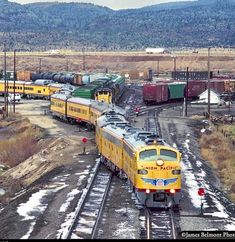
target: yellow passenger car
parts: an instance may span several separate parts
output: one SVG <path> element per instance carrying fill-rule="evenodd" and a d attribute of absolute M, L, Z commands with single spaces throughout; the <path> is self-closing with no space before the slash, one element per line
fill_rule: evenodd
<path fill-rule="evenodd" d="M 15 83 L 15 93 L 24 94 L 24 86 L 25 82 L 17 81 Z M 15 82 L 11 81 L 6 82 L 8 83 L 8 91 L 9 93 L 13 93 L 14 91 L 14 83 Z M 2 80 L 0 82 L 0 93 L 5 93 L 5 82 L 6 81 Z"/>
<path fill-rule="evenodd" d="M 48 86 L 46 85 L 38 85 L 31 83 L 25 83 L 24 90 L 24 94 L 28 96 L 29 98 L 34 97 L 42 97 L 49 98 L 50 94 L 50 90 Z"/>
<path fill-rule="evenodd" d="M 90 107 L 91 101 L 88 99 L 80 98 L 76 97 L 72 97 L 67 100 L 67 116 L 76 120 L 79 122 L 82 121 L 88 123 L 90 123 Z"/>
<path fill-rule="evenodd" d="M 48 85 L 49 89 L 49 95 L 51 95 L 57 92 L 59 92 L 63 85 L 64 84 L 57 83 L 53 83 Z"/>
<path fill-rule="evenodd" d="M 105 111 L 106 110 L 110 108 L 108 104 L 109 103 L 102 102 L 91 100 L 90 111 L 90 123 L 94 125 L 94 126 L 96 125 L 96 121 Z"/>
<path fill-rule="evenodd" d="M 67 96 L 63 94 L 53 94 L 51 97 L 50 109 L 52 113 L 53 116 L 56 116 L 62 119 L 68 120 L 67 119 Z"/>

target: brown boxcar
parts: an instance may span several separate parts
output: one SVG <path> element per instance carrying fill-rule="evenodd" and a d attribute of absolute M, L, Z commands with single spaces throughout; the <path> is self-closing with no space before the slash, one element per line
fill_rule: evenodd
<path fill-rule="evenodd" d="M 210 88 L 216 91 L 221 94 L 221 92 L 222 94 L 225 90 L 224 80 L 210 80 Z M 207 83 L 207 88 L 208 86 L 208 81 Z"/>
<path fill-rule="evenodd" d="M 143 99 L 146 104 L 154 103 L 158 103 L 167 102 L 168 100 L 168 85 L 163 83 L 149 84 L 147 83 L 143 85 Z"/>
<path fill-rule="evenodd" d="M 17 71 L 16 74 L 16 79 L 20 81 L 31 81 L 32 77 L 32 75 L 31 71 Z"/>
<path fill-rule="evenodd" d="M 77 85 L 82 85 L 83 84 L 82 79 L 83 75 L 79 73 L 75 73 L 74 76 L 74 84 Z"/>
<path fill-rule="evenodd" d="M 233 79 L 229 80 L 225 80 L 224 84 L 225 86 L 225 91 L 235 91 L 235 80 Z"/>
<path fill-rule="evenodd" d="M 189 80 L 188 83 L 188 98 L 195 98 L 197 97 L 203 92 L 207 89 L 207 81 L 205 80 Z M 186 92 L 186 89 L 185 90 Z"/>

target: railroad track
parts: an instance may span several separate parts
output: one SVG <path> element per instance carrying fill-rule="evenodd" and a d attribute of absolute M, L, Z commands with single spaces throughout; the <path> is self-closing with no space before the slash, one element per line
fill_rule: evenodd
<path fill-rule="evenodd" d="M 103 209 L 109 190 L 112 179 L 113 173 L 110 171 L 99 162 L 97 165 L 96 170 L 88 185 L 86 189 L 86 193 L 84 194 L 83 198 L 74 218 L 73 222 L 65 236 L 62 237 L 65 239 L 94 239 L 97 231 L 98 226 Z"/>
<path fill-rule="evenodd" d="M 179 231 L 179 226 L 175 224 L 176 216 L 176 212 L 171 209 L 165 210 L 152 210 L 148 208 L 144 208 L 142 213 L 143 213 L 142 217 L 144 217 L 144 225 L 141 232 L 141 239 L 176 239 Z M 155 132 L 161 139 L 162 135 L 160 125 L 158 121 L 158 116 L 161 111 L 166 108 L 172 107 L 172 104 L 166 104 L 147 110 L 147 116 L 145 120 L 145 127 L 146 131 Z"/>
<path fill-rule="evenodd" d="M 145 208 L 144 210 L 145 218 L 145 225 L 143 229 L 142 234 L 143 239 L 176 239 L 177 237 L 177 228 L 175 222 L 174 216 L 174 212 L 172 209 L 166 210 L 150 210 L 149 208 Z"/>

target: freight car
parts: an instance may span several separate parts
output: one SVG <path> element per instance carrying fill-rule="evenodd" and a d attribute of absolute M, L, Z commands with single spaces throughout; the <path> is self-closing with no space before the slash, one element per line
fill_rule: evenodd
<path fill-rule="evenodd" d="M 171 101 L 179 100 L 183 100 L 183 98 L 187 96 L 189 99 L 193 99 L 198 98 L 198 96 L 208 88 L 208 81 L 206 80 L 190 80 L 187 87 L 186 82 L 164 82 L 154 83 L 156 84 L 151 83 L 151 84 L 147 83 L 143 85 L 143 101 L 147 104 L 157 104 L 166 102 Z M 225 84 L 223 80 L 211 80 L 210 83 L 210 88 L 218 92 L 219 93 L 223 93 L 225 89 Z"/>
<path fill-rule="evenodd" d="M 85 85 L 89 84 L 94 81 L 98 78 L 102 76 L 104 76 L 105 75 L 101 73 L 93 74 L 84 73 L 64 72 L 43 72 L 39 73 L 33 73 L 31 74 L 31 78 L 33 82 L 37 80 L 38 79 L 53 80 L 51 81 L 64 84 L 68 83 L 72 85 L 78 86 Z"/>
<path fill-rule="evenodd" d="M 76 98 L 59 94 L 53 94 L 51 97 L 51 103 L 50 108 L 54 116 L 67 120 L 71 122 L 80 121 L 84 122 L 95 127 L 96 141 L 98 149 L 102 160 L 107 166 L 121 177 L 127 178 L 132 188 L 140 202 L 148 207 L 161 207 L 166 208 L 179 205 L 181 196 L 181 167 L 180 165 L 181 155 L 179 151 L 171 147 L 161 139 L 157 138 L 156 134 L 135 128 L 126 120 L 124 110 L 112 104 L 81 98 Z"/>

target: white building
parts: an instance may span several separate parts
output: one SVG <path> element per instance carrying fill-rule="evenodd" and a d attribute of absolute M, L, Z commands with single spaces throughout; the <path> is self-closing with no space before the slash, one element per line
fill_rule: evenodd
<path fill-rule="evenodd" d="M 220 104 L 221 100 L 220 99 L 220 94 L 214 90 L 212 89 L 210 89 L 210 103 L 213 104 Z M 206 90 L 199 95 L 199 100 L 195 102 L 200 103 L 208 103 L 208 89 Z"/>
<path fill-rule="evenodd" d="M 146 53 L 149 54 L 155 54 L 153 53 L 159 54 L 170 53 L 170 51 L 164 48 L 146 48 Z"/>

